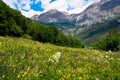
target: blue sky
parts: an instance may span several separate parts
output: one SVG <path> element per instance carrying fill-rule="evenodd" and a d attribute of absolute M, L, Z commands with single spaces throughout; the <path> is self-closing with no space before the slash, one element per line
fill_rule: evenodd
<path fill-rule="evenodd" d="M 12 8 L 20 10 L 23 15 L 27 17 L 30 17 L 34 15 L 35 14 L 40 14 L 45 12 L 51 9 L 56 9 L 60 11 L 64 11 L 70 13 L 70 14 L 73 13 L 79 13 L 83 11 L 85 9 L 90 5 L 93 3 L 100 1 L 101 0 L 3 0 L 4 2 Z"/>

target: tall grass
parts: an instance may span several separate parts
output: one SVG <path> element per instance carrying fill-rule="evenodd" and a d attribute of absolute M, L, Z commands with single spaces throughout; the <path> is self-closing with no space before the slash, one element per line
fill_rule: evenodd
<path fill-rule="evenodd" d="M 106 52 L 95 50 L 84 49 L 80 49 L 65 47 L 61 47 L 53 45 L 40 43 L 35 41 L 20 38 L 0 37 L 0 80 L 119 80 L 120 78 L 120 52 L 112 53 L 114 52 Z"/>

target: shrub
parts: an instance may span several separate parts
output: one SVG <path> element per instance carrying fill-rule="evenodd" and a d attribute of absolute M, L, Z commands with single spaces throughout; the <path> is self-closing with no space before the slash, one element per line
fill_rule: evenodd
<path fill-rule="evenodd" d="M 114 51 L 118 51 L 120 48 L 119 49 L 120 43 L 120 34 L 117 30 L 113 29 L 114 30 L 110 30 L 107 34 L 106 37 L 93 44 L 92 43 L 92 47 L 94 47 L 96 49 L 108 51 L 109 50 Z"/>

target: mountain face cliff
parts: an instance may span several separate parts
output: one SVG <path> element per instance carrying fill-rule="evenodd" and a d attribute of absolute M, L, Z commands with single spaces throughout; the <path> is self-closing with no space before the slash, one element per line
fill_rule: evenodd
<path fill-rule="evenodd" d="M 56 10 L 51 10 L 38 16 L 34 18 L 33 16 L 32 19 L 37 21 L 41 23 L 45 23 L 46 24 L 59 26 L 60 30 L 64 32 L 66 34 L 70 34 L 74 35 L 86 43 L 91 43 L 88 41 L 93 41 L 93 42 L 104 36 L 105 33 L 110 29 L 117 28 L 120 32 L 120 0 L 102 0 L 99 2 L 95 3 L 91 5 L 87 8 L 81 13 L 77 14 L 69 14 L 65 12 L 61 12 Z"/>
<path fill-rule="evenodd" d="M 102 22 L 102 21 L 116 16 L 120 16 L 120 0 L 101 0 L 100 2 L 96 3 L 93 4 L 89 6 L 86 10 L 79 14 L 76 20 L 76 24 L 79 25 L 87 25 L 85 24 L 89 25 L 97 22 Z"/>

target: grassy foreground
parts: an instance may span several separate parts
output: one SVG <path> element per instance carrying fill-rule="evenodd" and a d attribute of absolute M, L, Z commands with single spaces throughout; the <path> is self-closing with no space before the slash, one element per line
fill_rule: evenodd
<path fill-rule="evenodd" d="M 44 44 L 34 41 L 25 39 L 15 38 L 4 37 L 0 37 L 0 80 L 120 80 L 120 52 L 115 52 L 117 53 L 99 51 L 95 50 L 83 49 L 79 49 L 63 47 L 56 46 L 48 44 Z"/>

